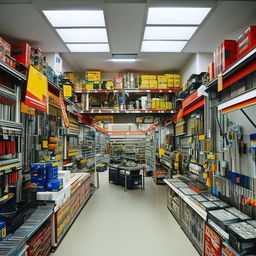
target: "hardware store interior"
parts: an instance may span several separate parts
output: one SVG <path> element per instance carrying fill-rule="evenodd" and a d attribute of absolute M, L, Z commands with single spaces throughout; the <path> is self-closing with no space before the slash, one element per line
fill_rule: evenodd
<path fill-rule="evenodd" d="M 146 255 L 175 256 L 251 256 L 256 255 L 256 1 L 203 0 L 75 0 L 0 0 L 0 256 L 67 256 L 71 255 L 110 256 Z"/>

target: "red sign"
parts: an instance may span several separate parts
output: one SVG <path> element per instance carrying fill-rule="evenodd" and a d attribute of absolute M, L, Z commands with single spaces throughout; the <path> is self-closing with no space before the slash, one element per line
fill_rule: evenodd
<path fill-rule="evenodd" d="M 216 232 L 213 231 L 209 226 L 205 224 L 204 239 L 204 256 L 221 256 L 221 245 L 222 241 L 221 239 Z"/>

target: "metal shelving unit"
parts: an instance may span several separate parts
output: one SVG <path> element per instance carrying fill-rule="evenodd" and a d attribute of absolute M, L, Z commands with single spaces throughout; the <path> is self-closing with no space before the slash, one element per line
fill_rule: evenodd
<path fill-rule="evenodd" d="M 175 110 L 148 110 L 150 109 L 139 110 L 133 109 L 135 110 L 127 110 L 105 109 L 89 109 L 91 110 L 83 111 L 82 110 L 81 114 L 101 114 L 99 113 L 106 114 L 121 114 L 125 113 L 126 114 L 143 113 L 150 114 L 171 114 L 175 113 Z"/>
<path fill-rule="evenodd" d="M 99 93 L 113 93 L 118 92 L 135 93 L 176 93 L 180 91 L 176 89 L 131 89 L 109 90 L 104 90 L 98 89 L 100 90 L 76 90 L 76 93 L 94 93 L 92 94 Z"/>

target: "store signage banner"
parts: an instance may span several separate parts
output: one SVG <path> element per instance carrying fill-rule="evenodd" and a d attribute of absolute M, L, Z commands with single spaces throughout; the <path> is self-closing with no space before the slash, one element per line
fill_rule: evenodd
<path fill-rule="evenodd" d="M 29 69 L 27 82 L 27 86 L 25 100 L 25 104 L 32 107 L 42 111 L 44 112 L 48 112 L 48 84 L 47 77 L 45 76 L 40 72 L 32 66 L 30 66 Z"/>

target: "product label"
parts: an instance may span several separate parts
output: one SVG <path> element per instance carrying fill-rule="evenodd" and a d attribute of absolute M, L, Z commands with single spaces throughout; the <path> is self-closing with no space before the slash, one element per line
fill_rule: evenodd
<path fill-rule="evenodd" d="M 204 256 L 221 256 L 221 239 L 209 226 L 205 224 L 204 242 Z"/>
<path fill-rule="evenodd" d="M 240 254 L 235 253 L 233 249 L 231 249 L 229 245 L 225 244 L 224 245 L 223 243 L 222 248 L 221 256 L 237 256 Z"/>

